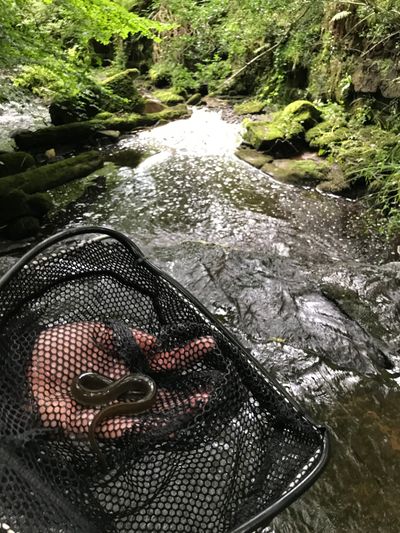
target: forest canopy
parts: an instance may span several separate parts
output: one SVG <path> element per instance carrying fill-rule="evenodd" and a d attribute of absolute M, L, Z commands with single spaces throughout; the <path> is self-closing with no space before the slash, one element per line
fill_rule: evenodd
<path fill-rule="evenodd" d="M 0 68 L 5 69 L 17 69 L 26 83 L 29 78 L 30 85 L 47 83 L 49 89 L 59 93 L 72 94 L 82 88 L 93 64 L 92 44 L 94 40 L 105 45 L 115 38 L 126 39 L 129 35 L 140 34 L 152 39 L 157 39 L 160 31 L 164 26 L 157 22 L 141 16 L 131 11 L 135 5 L 134 1 L 129 2 L 113 0 L 92 0 L 88 2 L 84 0 L 0 0 L 0 7 L 2 15 L 0 22 Z"/>

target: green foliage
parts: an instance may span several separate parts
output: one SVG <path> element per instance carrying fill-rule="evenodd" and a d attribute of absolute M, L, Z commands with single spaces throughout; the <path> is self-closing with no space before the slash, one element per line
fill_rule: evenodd
<path fill-rule="evenodd" d="M 71 96 L 81 91 L 90 78 L 90 71 L 92 60 L 92 45 L 93 39 L 105 45 L 115 38 L 125 39 L 131 34 L 139 33 L 149 38 L 158 39 L 158 32 L 165 27 L 156 22 L 146 19 L 128 11 L 120 2 L 109 0 L 93 0 L 89 2 L 82 0 L 0 0 L 2 18 L 0 22 L 0 47 L 2 51 L 0 58 L 0 68 L 18 68 L 20 72 L 17 82 L 20 86 L 28 88 L 43 96 L 50 96 L 55 93 L 59 95 Z"/>

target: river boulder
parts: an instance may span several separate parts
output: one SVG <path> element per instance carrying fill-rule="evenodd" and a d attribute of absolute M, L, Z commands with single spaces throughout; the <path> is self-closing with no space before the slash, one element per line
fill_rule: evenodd
<path fill-rule="evenodd" d="M 327 161 L 319 160 L 277 159 L 262 166 L 261 170 L 266 173 L 272 176 L 279 181 L 288 184 L 304 186 L 314 186 L 326 180 L 330 170 L 330 165 Z"/>
<path fill-rule="evenodd" d="M 280 157 L 286 157 L 301 152 L 305 147 L 305 134 L 308 129 L 314 126 L 321 121 L 321 112 L 315 105 L 307 101 L 299 100 L 293 102 L 287 106 L 281 111 L 273 114 L 271 118 L 267 120 L 263 119 L 255 121 L 247 120 L 243 122 L 245 129 L 243 136 L 245 142 L 256 149 Z"/>

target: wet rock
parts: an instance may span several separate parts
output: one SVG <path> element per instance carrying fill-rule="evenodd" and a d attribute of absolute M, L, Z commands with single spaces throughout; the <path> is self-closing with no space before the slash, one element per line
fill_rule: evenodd
<path fill-rule="evenodd" d="M 279 181 L 290 184 L 303 186 L 306 185 L 315 185 L 322 181 L 326 180 L 330 170 L 330 165 L 325 161 L 321 160 L 317 161 L 313 160 L 275 159 L 272 163 L 267 163 L 262 166 L 261 170 L 266 173 L 271 175 Z"/>
<path fill-rule="evenodd" d="M 349 193 L 351 188 L 345 177 L 343 172 L 339 165 L 335 164 L 330 168 L 325 180 L 318 184 L 316 188 L 319 192 L 325 193 L 336 194 L 340 195 Z"/>
<path fill-rule="evenodd" d="M 184 103 L 184 97 L 177 93 L 174 89 L 170 88 L 171 89 L 161 89 L 153 92 L 153 96 L 157 99 L 163 104 L 169 106 L 173 106 Z"/>
<path fill-rule="evenodd" d="M 53 148 L 46 150 L 44 154 L 48 161 L 49 160 L 55 159 L 56 155 L 56 152 L 54 148 Z"/>
<path fill-rule="evenodd" d="M 0 154 L 0 178 L 22 172 L 36 165 L 34 158 L 30 154 L 23 152 L 5 152 Z"/>
<path fill-rule="evenodd" d="M 98 134 L 113 140 L 118 140 L 118 139 L 120 136 L 120 132 L 117 130 L 99 130 Z"/>
<path fill-rule="evenodd" d="M 235 155 L 240 159 L 245 161 L 256 168 L 260 168 L 264 165 L 273 161 L 273 157 L 269 155 L 253 149 L 244 147 L 236 150 Z"/>
<path fill-rule="evenodd" d="M 79 146 L 87 143 L 94 144 L 101 134 L 99 132 L 103 130 L 116 130 L 125 132 L 153 125 L 162 120 L 172 120 L 191 115 L 186 105 L 180 105 L 172 108 L 167 108 L 158 113 L 152 113 L 145 115 L 141 115 L 134 113 L 130 114 L 112 115 L 111 118 L 101 119 L 95 118 L 93 120 L 43 128 L 33 132 L 26 132 L 16 135 L 15 140 L 18 147 L 22 149 L 39 150 L 43 147 L 65 145 Z"/>
<path fill-rule="evenodd" d="M 40 221 L 36 218 L 32 216 L 25 216 L 11 222 L 4 230 L 4 234 L 8 239 L 13 240 L 18 240 L 29 237 L 34 236 L 38 234 L 40 230 Z"/>
<path fill-rule="evenodd" d="M 194 93 L 187 101 L 187 105 L 191 105 L 194 106 L 199 104 L 202 98 L 202 97 L 201 93 Z"/>
<path fill-rule="evenodd" d="M 136 168 L 143 159 L 145 157 L 143 153 L 137 150 L 133 149 L 122 150 L 118 151 L 106 156 L 106 160 L 115 163 L 116 165 L 129 167 L 132 168 Z"/>
<path fill-rule="evenodd" d="M 253 114 L 257 114 L 262 112 L 266 105 L 264 101 L 258 100 L 248 100 L 234 106 L 234 110 L 236 114 L 240 115 Z"/>
<path fill-rule="evenodd" d="M 151 113 L 157 113 L 164 110 L 167 107 L 158 100 L 149 98 L 150 99 L 145 99 L 144 103 L 143 112 L 144 114 Z"/>
<path fill-rule="evenodd" d="M 31 194 L 37 192 L 42 192 L 58 186 L 72 180 L 78 179 L 88 175 L 95 170 L 103 166 L 103 160 L 102 156 L 99 152 L 94 151 L 83 154 L 41 167 L 11 176 L 3 178 L 0 182 L 0 197 L 6 196 L 16 188 L 26 193 Z"/>

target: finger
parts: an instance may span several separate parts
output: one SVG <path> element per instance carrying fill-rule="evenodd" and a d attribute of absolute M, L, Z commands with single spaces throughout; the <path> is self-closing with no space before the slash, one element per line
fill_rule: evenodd
<path fill-rule="evenodd" d="M 215 348 L 216 343 L 212 336 L 205 336 L 191 341 L 182 347 L 176 348 L 170 351 L 157 352 L 150 360 L 149 365 L 151 370 L 156 371 L 165 371 L 186 368 L 199 360 Z"/>

